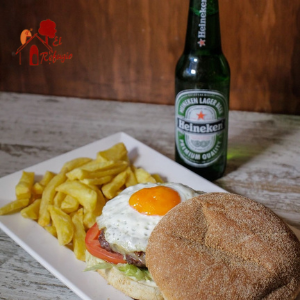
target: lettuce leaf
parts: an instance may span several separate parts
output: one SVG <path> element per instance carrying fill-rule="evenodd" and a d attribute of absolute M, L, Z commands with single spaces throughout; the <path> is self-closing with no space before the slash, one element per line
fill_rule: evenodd
<path fill-rule="evenodd" d="M 124 265 L 119 265 L 117 266 L 118 270 L 125 274 L 124 275 L 136 278 L 138 280 L 152 280 L 151 276 L 148 270 L 146 269 L 140 269 L 140 268 L 133 265 L 127 264 L 122 264 Z"/>
<path fill-rule="evenodd" d="M 112 264 L 105 262 L 101 263 L 99 263 L 94 265 L 90 267 L 88 267 L 83 271 L 94 271 L 100 269 L 107 269 L 112 268 Z"/>
<path fill-rule="evenodd" d="M 97 258 L 93 256 L 87 251 L 86 252 L 86 260 L 87 266 L 85 270 L 83 271 L 94 271 L 100 269 L 108 269 L 114 267 L 116 268 L 125 275 L 133 278 L 137 280 L 148 280 L 152 281 L 152 278 L 147 268 L 140 268 L 133 265 L 127 264 L 117 264 L 117 265 L 109 263 L 101 259 Z"/>

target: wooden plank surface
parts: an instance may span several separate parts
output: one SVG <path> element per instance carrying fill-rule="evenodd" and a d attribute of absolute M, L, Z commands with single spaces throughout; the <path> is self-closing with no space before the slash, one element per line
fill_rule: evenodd
<path fill-rule="evenodd" d="M 174 104 L 174 72 L 176 63 L 183 50 L 186 31 L 189 0 L 162 1 L 158 0 L 73 0 L 72 5 L 67 1 L 10 0 L 0 2 L 0 34 L 2 42 L 0 49 L 0 90 L 18 92 L 80 97 L 95 99 L 107 99 L 153 103 Z M 295 1 L 275 0 L 262 1 L 256 0 L 219 0 L 223 49 L 231 67 L 232 76 L 230 108 L 236 110 L 296 114 L 300 114 L 300 70 L 300 1 Z M 49 18 L 56 23 L 56 35 L 63 43 L 57 47 L 53 46 L 54 38 L 49 38 L 49 45 L 59 54 L 73 53 L 72 59 L 61 62 L 44 62 L 37 66 L 29 66 L 29 44 L 21 53 L 23 64 L 19 65 L 19 55 L 13 55 L 21 45 L 20 34 L 25 29 L 32 29 L 32 35 L 38 33 L 40 22 Z M 37 46 L 40 52 L 45 52 L 45 47 L 38 41 Z M 39 35 L 44 40 L 45 36 Z"/>
<path fill-rule="evenodd" d="M 125 103 L 114 101 L 95 101 L 72 98 L 9 93 L 0 93 L 0 177 L 4 176 L 118 132 L 123 131 L 170 158 L 174 159 L 174 108 L 170 106 L 136 103 Z M 225 176 L 214 183 L 225 189 L 251 198 L 266 205 L 286 220 L 290 224 L 300 228 L 300 116 L 294 116 L 230 111 L 228 167 Z M 75 295 L 1 231 L 0 236 L 1 249 L 0 254 L 0 299 L 78 299 Z"/>

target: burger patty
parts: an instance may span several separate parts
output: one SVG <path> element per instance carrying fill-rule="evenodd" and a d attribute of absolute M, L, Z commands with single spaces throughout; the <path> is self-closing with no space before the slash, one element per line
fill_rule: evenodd
<path fill-rule="evenodd" d="M 128 254 L 126 254 L 126 260 L 128 263 L 136 266 L 142 268 L 146 267 L 145 262 L 145 252 L 141 251 L 136 251 L 136 252 Z"/>
<path fill-rule="evenodd" d="M 145 262 L 145 252 L 141 251 L 137 251 L 135 252 L 126 254 L 125 258 L 128 264 L 131 264 L 141 268 L 146 267 Z M 118 253 L 114 251 L 113 250 L 109 243 L 105 238 L 105 229 L 102 229 L 98 238 L 100 244 L 103 249 L 112 253 Z"/>
<path fill-rule="evenodd" d="M 114 252 L 111 247 L 109 243 L 106 241 L 105 236 L 105 231 L 103 228 L 100 232 L 100 234 L 98 238 L 100 244 L 102 248 L 108 251 L 109 252 L 115 253 Z"/>

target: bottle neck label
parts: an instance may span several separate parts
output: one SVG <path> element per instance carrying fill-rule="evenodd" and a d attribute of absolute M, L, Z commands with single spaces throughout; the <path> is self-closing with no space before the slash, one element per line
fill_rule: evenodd
<path fill-rule="evenodd" d="M 201 0 L 201 7 L 199 11 L 199 16 L 200 16 L 199 20 L 198 39 L 199 39 L 198 44 L 200 48 L 204 46 L 205 46 L 206 40 L 206 29 L 207 11 L 207 0 Z"/>
<path fill-rule="evenodd" d="M 186 90 L 182 91 L 176 96 L 175 109 L 175 117 L 176 145 L 178 153 L 184 162 L 189 165 L 195 167 L 206 167 L 212 164 L 224 153 L 226 145 L 227 119 L 227 109 L 225 97 L 217 91 L 201 90 Z"/>
<path fill-rule="evenodd" d="M 186 39 L 185 46 L 185 52 L 189 53 L 192 51 L 204 51 L 208 50 L 221 51 L 221 47 L 220 26 L 219 21 L 218 0 L 191 0 L 190 2 L 188 22 Z"/>

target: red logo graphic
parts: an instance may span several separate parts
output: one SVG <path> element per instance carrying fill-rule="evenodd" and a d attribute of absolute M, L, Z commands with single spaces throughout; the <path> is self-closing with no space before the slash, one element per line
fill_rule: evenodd
<path fill-rule="evenodd" d="M 197 114 L 198 117 L 198 121 L 200 119 L 204 120 L 205 114 L 204 115 L 202 111 L 201 110 L 199 114 Z"/>
<path fill-rule="evenodd" d="M 205 46 L 205 40 L 200 39 L 200 41 L 198 43 L 200 47 Z"/>
<path fill-rule="evenodd" d="M 57 50 L 53 51 L 53 47 L 56 47 L 62 45 L 62 38 L 57 36 L 56 35 L 56 23 L 48 19 L 41 22 L 38 32 L 33 35 L 31 33 L 32 29 L 28 30 L 28 29 L 23 30 L 20 36 L 20 40 L 22 45 L 18 48 L 15 54 L 19 56 L 19 63 L 21 66 L 22 58 L 22 52 L 25 47 L 30 44 L 29 53 L 29 66 L 37 66 L 44 62 L 48 62 L 49 64 L 59 62 L 63 63 L 67 60 L 73 57 L 73 53 L 59 54 L 55 51 Z M 52 47 L 49 45 L 49 38 L 55 40 L 51 43 Z M 38 33 L 46 38 L 43 40 L 38 34 Z M 40 52 L 41 48 L 44 52 Z"/>

